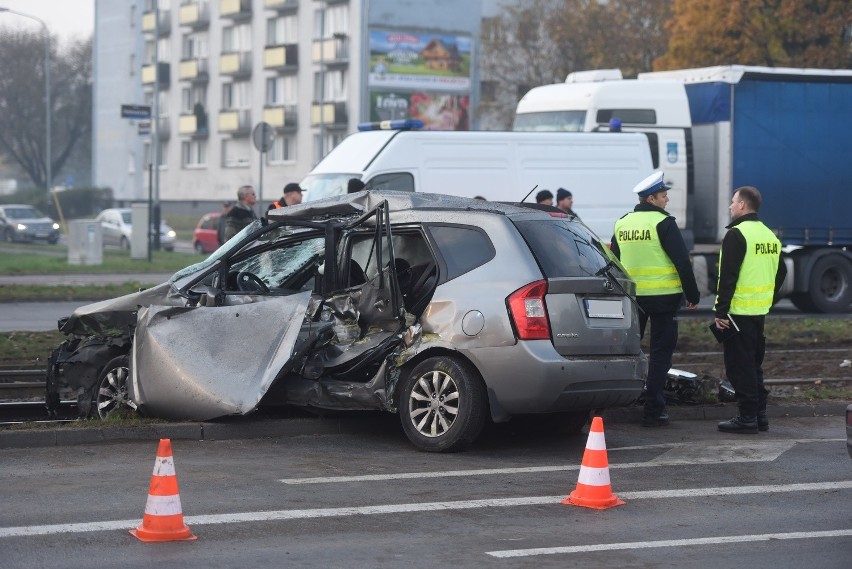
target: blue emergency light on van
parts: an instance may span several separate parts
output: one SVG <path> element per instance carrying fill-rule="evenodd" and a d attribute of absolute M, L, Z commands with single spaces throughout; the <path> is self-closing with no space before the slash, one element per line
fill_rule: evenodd
<path fill-rule="evenodd" d="M 424 124 L 422 121 L 415 119 L 401 119 L 399 120 L 391 120 L 361 123 L 357 126 L 359 131 L 383 130 L 410 130 L 423 128 Z"/>

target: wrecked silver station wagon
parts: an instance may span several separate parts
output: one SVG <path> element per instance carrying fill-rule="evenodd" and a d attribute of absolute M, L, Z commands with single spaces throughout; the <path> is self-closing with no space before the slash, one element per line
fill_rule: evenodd
<path fill-rule="evenodd" d="M 48 383 L 48 405 L 57 406 L 59 387 L 77 389 L 81 407 L 103 417 L 124 404 L 152 417 L 201 420 L 251 412 L 263 404 L 285 404 L 322 409 L 384 410 L 399 413 L 404 431 L 417 447 L 434 452 L 462 449 L 477 437 L 488 418 L 501 423 L 516 415 L 555 413 L 564 424 L 579 431 L 593 409 L 630 404 L 641 393 L 647 360 L 641 351 L 633 284 L 603 244 L 577 219 L 518 206 L 432 194 L 366 191 L 275 210 L 242 231 L 207 259 L 178 272 L 168 282 L 145 291 L 81 307 L 59 325 L 69 338 L 51 355 Z"/>

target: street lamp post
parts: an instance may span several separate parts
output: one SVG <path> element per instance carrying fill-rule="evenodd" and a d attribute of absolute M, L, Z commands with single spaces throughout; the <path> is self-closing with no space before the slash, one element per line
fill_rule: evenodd
<path fill-rule="evenodd" d="M 50 100 L 50 66 L 49 62 L 50 50 L 50 40 L 49 31 L 46 23 L 38 17 L 6 8 L 0 6 L 0 13 L 6 12 L 30 19 L 39 23 L 43 27 L 45 45 L 44 64 L 45 88 L 45 122 L 46 120 L 45 163 L 46 183 L 48 206 L 50 205 L 50 194 L 52 178 L 51 149 L 51 123 Z"/>

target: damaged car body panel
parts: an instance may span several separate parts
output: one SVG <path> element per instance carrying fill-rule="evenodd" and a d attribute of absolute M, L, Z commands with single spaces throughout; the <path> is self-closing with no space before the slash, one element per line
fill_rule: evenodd
<path fill-rule="evenodd" d="M 419 449 L 448 452 L 466 447 L 477 437 L 487 419 L 503 421 L 522 413 L 563 413 L 581 426 L 591 409 L 631 403 L 641 392 L 646 361 L 640 349 L 634 285 L 604 246 L 581 222 L 514 205 L 419 193 L 365 191 L 274 210 L 249 226 L 204 261 L 177 272 L 168 282 L 143 293 L 80 308 L 62 328 L 71 337 L 55 352 L 57 377 L 69 385 L 73 380 L 96 391 L 99 415 L 121 399 L 141 412 L 167 418 L 205 420 L 228 415 L 249 413 L 261 405 L 288 404 L 320 409 L 384 410 L 399 413 L 404 432 Z M 69 364 L 76 349 L 78 359 L 90 360 L 89 370 L 73 378 Z M 89 343 L 91 356 L 68 342 Z"/>

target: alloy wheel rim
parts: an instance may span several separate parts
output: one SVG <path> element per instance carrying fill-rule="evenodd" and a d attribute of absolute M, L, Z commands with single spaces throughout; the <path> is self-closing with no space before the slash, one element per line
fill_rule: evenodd
<path fill-rule="evenodd" d="M 442 436 L 450 429 L 457 419 L 460 396 L 456 382 L 450 375 L 437 370 L 433 370 L 422 375 L 416 382 L 409 397 L 409 415 L 413 426 L 421 435 L 431 438 Z"/>
<path fill-rule="evenodd" d="M 127 390 L 127 379 L 129 372 L 128 367 L 117 367 L 108 372 L 99 388 L 96 404 L 99 417 L 103 419 L 107 417 L 122 406 L 129 406 L 129 400 Z"/>

